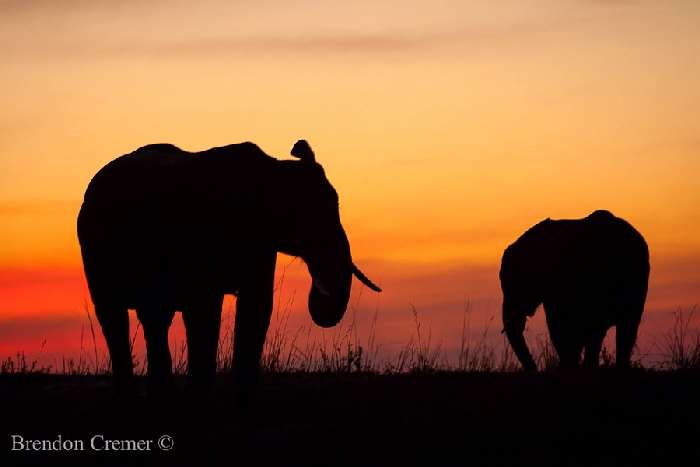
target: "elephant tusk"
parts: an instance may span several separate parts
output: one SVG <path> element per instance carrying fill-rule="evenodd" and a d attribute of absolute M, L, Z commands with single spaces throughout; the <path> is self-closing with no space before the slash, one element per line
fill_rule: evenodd
<path fill-rule="evenodd" d="M 312 279 L 313 286 L 317 291 L 323 295 L 328 296 L 332 295 L 330 293 L 321 282 L 316 279 Z"/>
<path fill-rule="evenodd" d="M 352 264 L 352 272 L 357 278 L 359 280 L 373 291 L 380 292 L 383 290 L 375 284 L 354 264 Z"/>

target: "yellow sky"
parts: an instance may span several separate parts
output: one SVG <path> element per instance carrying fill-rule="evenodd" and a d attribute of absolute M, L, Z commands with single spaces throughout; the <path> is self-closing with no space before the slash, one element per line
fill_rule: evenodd
<path fill-rule="evenodd" d="M 402 278 L 462 266 L 496 268 L 503 248 L 529 226 L 546 217 L 580 217 L 603 207 L 632 222 L 649 240 L 653 260 L 667 268 L 657 286 L 668 291 L 681 284 L 679 302 L 697 303 L 699 275 L 683 265 L 700 260 L 700 27 L 699 1 L 592 0 L 486 1 L 172 1 L 0 1 L 0 222 L 0 269 L 15 270 L 80 267 L 74 220 L 88 180 L 104 163 L 147 143 L 170 142 L 192 151 L 251 139 L 272 155 L 287 157 L 294 140 L 308 138 L 341 198 L 341 211 L 356 257 L 386 274 L 378 279 L 400 286 Z M 463 274 L 453 288 L 459 299 L 472 286 Z"/>

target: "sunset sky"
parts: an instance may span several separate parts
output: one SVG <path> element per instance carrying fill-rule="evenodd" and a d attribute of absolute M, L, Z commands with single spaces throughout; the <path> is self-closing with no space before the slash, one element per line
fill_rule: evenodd
<path fill-rule="evenodd" d="M 671 311 L 700 304 L 700 3 L 695 0 L 539 0 L 263 1 L 0 0 L 0 318 L 0 358 L 20 350 L 50 355 L 74 354 L 85 318 L 84 303 L 88 300 L 74 224 L 85 188 L 96 171 L 113 158 L 149 143 L 169 142 L 191 151 L 249 140 L 278 158 L 287 158 L 296 139 L 307 138 L 339 194 L 342 218 L 357 262 L 386 291 L 378 296 L 354 283 L 353 301 L 365 321 L 378 312 L 378 339 L 389 347 L 406 341 L 413 331 L 412 305 L 431 328 L 433 339 L 452 346 L 468 299 L 477 324 L 499 316 L 498 268 L 502 250 L 528 227 L 545 218 L 577 218 L 604 208 L 631 222 L 648 239 L 652 258 L 651 284 L 642 336 L 650 343 L 668 328 Z M 295 324 L 309 324 L 305 306 L 308 279 L 300 262 L 281 256 L 278 268 L 290 264 L 281 294 L 295 297 Z"/>

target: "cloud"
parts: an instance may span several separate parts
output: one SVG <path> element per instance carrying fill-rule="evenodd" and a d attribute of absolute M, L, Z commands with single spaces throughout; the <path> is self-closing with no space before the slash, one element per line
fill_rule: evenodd
<path fill-rule="evenodd" d="M 210 31 L 190 29 L 172 35 L 168 29 L 147 30 L 148 24 L 141 24 L 137 18 L 126 29 L 120 20 L 110 26 L 110 34 L 99 34 L 92 28 L 77 34 L 66 25 L 56 30 L 48 29 L 41 37 L 28 36 L 26 41 L 11 41 L 0 45 L 0 49 L 8 56 L 23 57 L 35 54 L 45 57 L 87 59 L 134 57 L 199 57 L 244 54 L 291 53 L 301 55 L 348 54 L 383 55 L 390 53 L 420 53 L 440 48 L 463 47 L 474 49 L 489 49 L 507 45 L 519 45 L 525 41 L 550 38 L 553 33 L 561 32 L 594 19 L 590 16 L 575 15 L 565 19 L 559 18 L 524 19 L 496 24 L 473 22 L 459 19 L 437 26 L 404 25 L 389 23 L 380 31 L 363 31 L 348 29 L 329 32 L 325 25 L 297 26 L 280 31 L 263 23 L 253 32 L 246 33 L 234 28 L 227 30 L 213 27 Z M 84 20 L 79 16 L 78 25 Z"/>
<path fill-rule="evenodd" d="M 334 34 L 322 33 L 313 34 L 259 35 L 239 36 L 193 37 L 182 40 L 161 40 L 125 42 L 121 44 L 113 44 L 94 51 L 109 55 L 197 55 L 208 54 L 212 55 L 256 52 L 258 53 L 269 52 L 307 54 L 332 53 L 350 53 L 377 54 L 431 51 L 437 48 L 455 46 L 484 47 L 495 47 L 505 44 L 516 44 L 524 39 L 542 37 L 546 37 L 551 33 L 563 30 L 565 25 L 556 21 L 524 21 L 519 23 L 496 25 L 453 26 L 438 30 L 390 30 L 372 33 L 347 31 Z M 569 27 L 581 21 L 587 21 L 587 18 L 572 18 L 565 26 Z"/>
<path fill-rule="evenodd" d="M 4 14 L 20 14 L 24 13 L 50 10 L 57 11 L 62 11 L 78 9 L 95 8 L 114 7 L 116 2 L 113 0 L 62 0 L 58 2 L 54 0 L 0 0 L 0 11 Z M 146 3 L 144 0 L 118 0 L 123 5 L 128 4 L 132 4 L 136 5 Z M 163 0 L 150 0 L 150 4 L 160 3 L 164 3 Z"/>
<path fill-rule="evenodd" d="M 609 6 L 614 7 L 623 6 L 638 5 L 644 2 L 641 0 L 580 0 L 581 3 L 592 4 L 602 6 Z"/>
<path fill-rule="evenodd" d="M 182 40 L 157 38 L 148 40 L 136 39 L 97 41 L 90 43 L 60 39 L 42 44 L 39 48 L 29 52 L 57 58 L 115 58 L 141 56 L 143 57 L 208 56 L 245 54 L 284 53 L 305 54 L 340 53 L 384 54 L 390 52 L 412 52 L 431 49 L 441 45 L 453 44 L 461 40 L 458 32 L 446 33 L 422 33 L 310 35 L 301 36 L 195 37 Z M 13 49 L 11 45 L 1 47 L 7 54 L 17 53 L 27 54 L 27 50 Z"/>
<path fill-rule="evenodd" d="M 238 50 L 257 51 L 274 50 L 279 51 L 308 52 L 334 52 L 338 51 L 355 52 L 379 52 L 409 50 L 413 50 L 447 42 L 453 36 L 449 34 L 426 34 L 422 35 L 398 34 L 359 34 L 355 35 L 324 35 L 300 37 L 273 37 L 269 38 L 261 37 L 206 39 L 158 44 L 154 44 L 150 47 L 150 51 L 156 53 L 196 53 L 207 52 L 211 53 L 228 52 L 234 52 Z M 138 46 L 135 51 L 139 50 Z"/>
<path fill-rule="evenodd" d="M 54 285 L 63 287 L 66 284 L 77 284 L 82 287 L 83 273 L 81 268 L 76 267 L 48 268 L 50 267 L 18 268 L 4 267 L 0 266 L 0 291 L 7 292 L 6 288 L 20 287 L 39 287 L 49 285 Z"/>
<path fill-rule="evenodd" d="M 38 340 L 49 337 L 57 333 L 62 333 L 68 331 L 75 331 L 80 332 L 81 327 L 86 325 L 87 318 L 76 313 L 68 315 L 59 314 L 53 315 L 44 315 L 39 318 L 35 317 L 22 317 L 0 318 L 0 340 L 4 341 L 9 340 L 18 341 L 16 340 L 33 339 Z"/>

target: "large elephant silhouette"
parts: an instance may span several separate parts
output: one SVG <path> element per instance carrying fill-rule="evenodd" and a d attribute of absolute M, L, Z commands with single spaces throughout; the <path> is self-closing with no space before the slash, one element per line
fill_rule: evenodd
<path fill-rule="evenodd" d="M 599 210 L 582 219 L 552 220 L 548 218 L 532 227 L 505 250 L 501 262 L 500 278 L 503 295 L 503 319 L 504 331 L 517 357 L 526 370 L 535 370 L 536 366 L 523 335 L 527 316 L 533 316 L 539 305 L 543 306 L 552 343 L 557 352 L 561 367 L 576 367 L 585 348 L 584 366 L 597 367 L 603 340 L 609 327 L 616 326 L 616 363 L 618 367 L 628 367 L 646 299 L 650 267 L 648 247 L 641 234 L 627 222 L 604 210 Z"/>
<path fill-rule="evenodd" d="M 128 309 L 135 309 L 143 328 L 147 349 L 149 382 L 153 386 L 167 385 L 171 374 L 171 358 L 168 345 L 168 330 L 175 312 L 181 310 L 187 334 L 189 373 L 196 387 L 208 386 L 214 378 L 223 294 L 237 294 L 237 308 L 234 329 L 234 372 L 241 385 L 254 386 L 272 309 L 274 275 L 277 251 L 303 258 L 313 279 L 307 303 L 313 321 L 324 328 L 336 325 L 343 317 L 349 298 L 353 275 L 373 290 L 380 291 L 353 263 L 349 242 L 340 220 L 338 197 L 308 143 L 300 139 L 290 153 L 300 160 L 279 160 L 266 154 L 256 145 L 249 142 L 210 149 L 202 152 L 187 152 L 169 144 L 148 145 L 108 163 L 93 178 L 86 191 L 77 222 L 78 237 L 91 298 L 109 350 L 115 383 L 118 388 L 132 386 L 133 367 L 129 337 Z"/>

